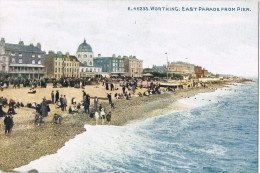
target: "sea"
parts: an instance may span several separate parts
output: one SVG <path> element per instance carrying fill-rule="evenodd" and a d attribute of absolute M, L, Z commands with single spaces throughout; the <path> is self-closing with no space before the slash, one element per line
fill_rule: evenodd
<path fill-rule="evenodd" d="M 100 172 L 159 173 L 169 172 L 184 173 L 253 173 L 258 171 L 258 81 L 239 84 L 229 85 L 214 92 L 204 93 L 198 94 L 192 97 L 179 100 L 182 104 L 187 104 L 191 108 L 184 111 L 177 112 L 172 111 L 171 113 L 128 124 L 123 126 L 98 126 L 85 125 L 86 131 L 67 142 L 63 148 L 59 149 L 56 154 L 44 156 L 21 167 L 15 169 L 15 171 L 25 172 L 32 170 L 36 170 L 39 172 L 54 172 L 75 173 Z"/>

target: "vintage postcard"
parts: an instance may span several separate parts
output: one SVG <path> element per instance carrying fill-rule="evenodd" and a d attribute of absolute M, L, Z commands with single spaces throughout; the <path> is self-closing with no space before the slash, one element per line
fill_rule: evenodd
<path fill-rule="evenodd" d="M 0 0 L 0 172 L 76 172 L 139 172 L 156 173 L 160 172 L 195 173 L 209 172 L 216 173 L 258 172 L 258 107 L 259 5 L 258 1 L 192 1 L 138 0 L 134 1 L 84 0 L 9 0 Z"/>

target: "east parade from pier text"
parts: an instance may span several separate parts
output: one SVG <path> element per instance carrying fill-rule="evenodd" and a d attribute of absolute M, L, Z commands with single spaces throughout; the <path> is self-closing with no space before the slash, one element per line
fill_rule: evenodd
<path fill-rule="evenodd" d="M 216 7 L 182 7 L 181 10 L 184 11 L 200 11 L 204 12 L 209 11 L 214 11 L 212 12 L 217 11 L 238 11 L 242 12 L 247 11 L 252 11 L 248 8 L 240 7 L 220 7 L 222 8 Z"/>

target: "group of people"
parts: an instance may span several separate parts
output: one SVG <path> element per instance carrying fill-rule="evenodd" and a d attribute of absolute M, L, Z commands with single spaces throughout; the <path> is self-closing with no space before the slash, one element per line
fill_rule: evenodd
<path fill-rule="evenodd" d="M 61 108 L 62 111 L 66 111 L 67 109 L 67 100 L 66 95 L 60 95 L 59 91 L 57 90 L 55 94 L 54 95 L 54 91 L 51 92 L 51 102 L 54 104 L 55 103 L 57 107 L 57 108 Z"/>

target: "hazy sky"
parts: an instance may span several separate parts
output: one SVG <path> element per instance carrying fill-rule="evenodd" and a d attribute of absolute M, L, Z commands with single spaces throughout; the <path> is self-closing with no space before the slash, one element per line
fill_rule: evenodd
<path fill-rule="evenodd" d="M 41 42 L 43 50 L 47 52 L 50 50 L 68 52 L 75 55 L 77 48 L 83 41 L 85 36 L 87 42 L 92 46 L 95 56 L 100 53 L 102 56 L 121 55 L 134 55 L 138 58 L 144 60 L 144 67 L 150 67 L 154 64 L 161 65 L 166 63 L 166 55 L 170 61 L 185 61 L 203 66 L 213 73 L 222 73 L 248 76 L 252 75 L 256 77 L 258 69 L 258 20 L 257 1 L 235 1 L 231 2 L 221 1 L 217 2 L 197 1 L 184 2 L 176 1 L 132 1 L 68 1 L 30 1 L 26 0 L 18 1 L 0 0 L 0 37 L 4 37 L 7 43 L 18 43 L 20 39 L 26 44 Z M 190 7 L 235 8 L 239 7 L 250 8 L 251 11 L 233 11 L 229 12 L 221 11 L 216 12 L 196 11 L 182 11 L 182 7 Z M 132 8 L 137 7 L 176 7 L 180 9 L 180 11 L 128 11 L 128 7 Z"/>

